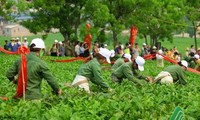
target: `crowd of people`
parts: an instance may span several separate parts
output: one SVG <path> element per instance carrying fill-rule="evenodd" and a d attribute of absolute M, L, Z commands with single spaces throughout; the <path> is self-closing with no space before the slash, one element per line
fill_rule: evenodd
<path fill-rule="evenodd" d="M 174 55 L 180 55 L 175 46 L 170 52 L 164 48 L 158 48 L 154 46 L 150 47 L 143 42 L 141 50 L 139 46 L 136 42 L 133 49 L 130 44 L 126 43 L 125 47 L 120 43 L 116 46 L 114 50 L 109 50 L 106 44 L 99 45 L 98 42 L 94 42 L 91 54 L 87 43 L 75 42 L 71 43 L 68 41 L 59 42 L 55 40 L 52 46 L 48 51 L 51 56 L 76 56 L 89 57 L 90 59 L 80 66 L 76 75 L 74 79 L 71 84 L 72 86 L 76 86 L 82 89 L 88 93 L 91 93 L 89 85 L 90 82 L 96 85 L 101 87 L 103 91 L 110 92 L 112 91 L 111 87 L 104 81 L 101 72 L 101 65 L 105 63 L 111 63 L 111 59 L 115 59 L 115 63 L 112 63 L 110 79 L 115 83 L 120 83 L 126 79 L 133 82 L 136 85 L 142 86 L 148 83 L 165 83 L 170 84 L 175 83 L 186 84 L 185 73 L 187 69 L 191 62 L 186 61 L 181 58 L 175 60 L 179 63 L 176 65 L 172 65 L 165 68 L 158 75 L 154 77 L 149 75 L 141 75 L 140 72 L 145 70 L 144 68 L 145 60 L 143 57 L 150 54 L 156 54 L 156 60 L 162 60 L 163 58 L 162 54 L 169 57 L 173 59 Z M 47 81 L 52 88 L 55 94 L 62 94 L 62 91 L 59 87 L 57 81 L 55 80 L 46 64 L 40 59 L 41 55 L 41 51 L 44 52 L 43 50 L 45 47 L 44 43 L 42 39 L 33 39 L 30 45 L 30 49 L 31 53 L 27 55 L 28 77 L 27 76 L 28 81 L 26 91 L 26 99 L 41 99 L 41 87 L 40 85 L 43 78 Z M 6 76 L 11 81 L 16 81 L 14 76 L 18 74 L 19 70 L 20 60 L 17 60 L 13 66 L 8 70 Z M 190 51 L 186 57 L 189 57 L 190 59 L 197 58 L 198 52 Z M 162 67 L 164 67 L 163 62 L 158 62 Z M 195 54 L 192 58 L 191 54 Z M 199 55 L 197 60 L 199 62 Z"/>
<path fill-rule="evenodd" d="M 18 37 L 16 38 L 12 38 L 10 41 L 10 42 L 7 40 L 5 40 L 4 49 L 7 50 L 11 51 L 12 52 L 17 52 L 18 48 L 22 45 L 28 48 L 28 42 L 26 37 L 23 38 L 23 41 L 21 41 Z"/>
<path fill-rule="evenodd" d="M 83 57 L 89 57 L 90 55 L 89 47 L 87 43 L 83 42 L 77 41 L 70 42 L 69 40 L 57 42 L 59 41 L 57 40 L 56 39 L 48 51 L 48 54 L 52 56 L 63 56 L 78 57 L 78 56 Z"/>

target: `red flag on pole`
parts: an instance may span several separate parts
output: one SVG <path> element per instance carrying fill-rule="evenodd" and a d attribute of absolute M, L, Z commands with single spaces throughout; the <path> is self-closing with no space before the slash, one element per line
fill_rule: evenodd
<path fill-rule="evenodd" d="M 86 31 L 87 33 L 84 39 L 84 42 L 88 44 L 88 45 L 89 50 L 91 46 L 92 36 L 89 32 L 91 28 L 90 24 L 88 23 L 86 23 Z"/>
<path fill-rule="evenodd" d="M 28 48 L 24 47 L 26 46 L 22 46 L 18 48 L 18 53 L 21 53 L 21 58 L 20 69 L 18 77 L 18 83 L 17 88 L 16 97 L 21 98 L 21 97 L 25 97 L 24 95 L 26 90 L 27 82 L 27 65 L 26 58 L 25 54 L 29 54 L 29 52 Z"/>
<path fill-rule="evenodd" d="M 133 26 L 132 25 L 130 32 L 130 39 L 129 39 L 131 46 L 133 46 L 135 42 L 138 30 L 137 27 Z"/>

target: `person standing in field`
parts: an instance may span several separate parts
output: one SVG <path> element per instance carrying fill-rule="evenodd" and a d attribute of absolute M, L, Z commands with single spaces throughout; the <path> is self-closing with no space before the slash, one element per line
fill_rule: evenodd
<path fill-rule="evenodd" d="M 28 48 L 28 42 L 26 37 L 25 36 L 23 43 L 22 41 L 22 45 L 23 45 Z"/>
<path fill-rule="evenodd" d="M 75 55 L 77 58 L 80 54 L 80 42 L 78 41 L 76 41 L 75 50 Z"/>
<path fill-rule="evenodd" d="M 189 55 L 190 51 L 188 47 L 187 47 L 185 51 L 185 57 L 189 57 Z"/>
<path fill-rule="evenodd" d="M 191 45 L 190 48 L 190 52 L 193 52 L 195 54 L 196 53 L 196 49 L 195 51 L 194 45 Z"/>
<path fill-rule="evenodd" d="M 111 54 L 109 50 L 104 48 L 102 48 L 96 55 L 93 59 L 82 65 L 80 67 L 77 74 L 74 79 L 72 83 L 72 86 L 76 86 L 84 90 L 88 93 L 90 93 L 89 82 L 90 81 L 95 84 L 99 86 L 104 90 L 106 91 L 110 91 L 111 90 L 109 86 L 104 82 L 101 73 L 101 64 L 106 63 L 104 62 L 110 63 L 110 58 Z"/>
<path fill-rule="evenodd" d="M 97 41 L 95 41 L 94 44 L 92 51 L 92 52 L 93 57 L 97 56 L 96 55 L 99 51 L 99 45 Z"/>
<path fill-rule="evenodd" d="M 139 57 L 139 55 L 141 51 L 139 47 L 138 43 L 135 43 L 135 47 L 133 48 L 131 48 L 131 53 L 134 58 L 136 58 L 138 55 Z"/>
<path fill-rule="evenodd" d="M 12 53 L 13 52 L 17 52 L 18 48 L 20 45 L 16 42 L 15 38 L 12 38 L 10 44 L 9 42 L 9 47 Z"/>
<path fill-rule="evenodd" d="M 199 60 L 200 56 L 197 54 L 195 54 L 194 57 L 195 66 L 195 70 L 200 71 L 200 58 Z"/>
<path fill-rule="evenodd" d="M 143 81 L 139 79 L 143 79 L 150 82 L 152 81 L 152 78 L 148 76 L 149 77 L 144 76 L 140 74 L 139 74 L 138 70 L 140 71 L 144 71 L 144 67 L 145 61 L 142 57 L 139 56 L 137 57 L 133 60 L 131 61 L 133 62 L 128 62 L 123 64 L 119 67 L 116 70 L 112 71 L 111 78 L 113 82 L 120 83 L 124 80 L 122 79 L 127 79 L 131 81 L 137 85 L 143 86 L 141 85 L 143 85 Z"/>
<path fill-rule="evenodd" d="M 179 62 L 178 61 L 178 65 L 172 65 L 167 67 L 156 76 L 154 80 L 154 83 L 159 82 L 165 84 L 170 84 L 177 83 L 185 85 L 187 83 L 186 80 L 185 75 L 185 71 L 186 71 L 188 67 L 188 63 L 184 60 L 183 60 Z"/>
<path fill-rule="evenodd" d="M 141 55 L 142 57 L 149 54 L 148 49 L 146 43 L 143 43 L 142 46 Z"/>
<path fill-rule="evenodd" d="M 55 77 L 52 74 L 46 63 L 39 58 L 39 57 L 41 53 L 40 51 L 45 48 L 45 45 L 42 39 L 38 38 L 34 39 L 33 39 L 30 45 L 30 54 L 27 54 L 26 56 L 27 68 L 27 83 L 25 93 L 25 99 L 30 100 L 41 99 L 41 83 L 44 78 L 52 88 L 54 93 L 57 94 L 61 94 L 61 91 Z M 21 59 L 18 59 L 14 64 L 13 66 L 9 68 L 6 74 L 6 77 L 11 81 L 15 83 L 17 83 L 17 80 L 14 79 L 17 74 L 19 74 L 19 70 L 21 62 Z"/>
<path fill-rule="evenodd" d="M 56 44 L 55 42 L 49 50 L 49 54 L 52 56 L 59 56 L 59 51 L 57 42 Z"/>
<path fill-rule="evenodd" d="M 128 43 L 127 42 L 124 50 L 125 55 L 126 54 L 130 54 L 130 49 L 131 45 Z"/>
<path fill-rule="evenodd" d="M 4 48 L 5 50 L 9 50 L 9 44 L 7 40 L 5 40 Z"/>
<path fill-rule="evenodd" d="M 158 49 L 158 53 L 156 55 L 157 66 L 160 67 L 164 67 L 164 60 L 162 59 L 164 59 L 162 55 L 163 55 L 163 52 L 161 48 L 159 51 Z"/>
<path fill-rule="evenodd" d="M 72 56 L 72 48 L 69 40 L 68 39 L 65 43 L 65 52 L 66 56 Z M 75 48 L 74 47 L 74 49 L 75 49 Z"/>

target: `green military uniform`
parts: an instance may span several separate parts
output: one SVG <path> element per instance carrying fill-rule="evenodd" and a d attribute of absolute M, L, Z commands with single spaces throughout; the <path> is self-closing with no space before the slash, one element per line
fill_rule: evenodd
<path fill-rule="evenodd" d="M 184 61 L 185 60 L 188 62 L 189 66 L 189 67 L 194 69 L 195 67 L 195 63 L 193 58 L 188 57 L 184 57 Z"/>
<path fill-rule="evenodd" d="M 181 66 L 177 65 L 171 65 L 173 66 L 169 66 L 162 71 L 164 71 L 169 72 L 171 75 L 173 79 L 173 82 L 177 82 L 181 84 L 186 84 L 185 76 L 185 72 L 184 68 L 183 70 Z"/>
<path fill-rule="evenodd" d="M 65 52 L 66 56 L 72 56 L 72 48 L 68 43 L 65 47 Z"/>
<path fill-rule="evenodd" d="M 82 65 L 79 69 L 78 71 L 78 75 L 84 76 L 85 77 L 92 82 L 97 85 L 101 86 L 103 88 L 109 88 L 109 87 L 104 81 L 103 83 L 103 79 L 101 73 L 101 68 L 100 64 L 96 58 L 93 58 L 92 60 L 87 63 Z"/>
<path fill-rule="evenodd" d="M 125 63 L 123 58 L 118 58 L 113 65 L 111 69 L 113 72 L 115 70 L 123 64 Z"/>
<path fill-rule="evenodd" d="M 123 80 L 121 79 L 126 79 L 126 78 L 131 81 L 139 85 L 142 85 L 143 84 L 141 80 L 138 79 L 146 79 L 146 77 L 139 74 L 137 70 L 138 69 L 133 68 L 132 65 L 134 63 L 130 62 L 125 63 L 123 64 L 114 71 L 112 72 L 111 79 L 115 82 L 120 82 Z"/>
<path fill-rule="evenodd" d="M 40 99 L 41 97 L 41 82 L 43 78 L 45 79 L 52 88 L 55 93 L 57 93 L 59 89 L 59 87 L 56 81 L 55 82 L 55 78 L 51 73 L 49 69 L 45 63 L 38 57 L 36 56 L 34 52 L 33 53 L 31 52 L 30 54 L 26 55 L 27 63 L 27 82 L 26 93 L 25 95 L 26 99 Z M 14 76 L 17 74 L 18 74 L 20 66 L 20 60 L 21 59 L 17 60 L 13 66 L 7 71 L 6 75 L 9 80 L 14 80 Z"/>

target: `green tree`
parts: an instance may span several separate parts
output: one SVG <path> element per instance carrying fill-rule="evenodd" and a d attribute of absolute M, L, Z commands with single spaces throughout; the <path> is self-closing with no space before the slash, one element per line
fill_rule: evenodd
<path fill-rule="evenodd" d="M 92 35 L 95 36 L 96 36 L 97 41 L 101 42 L 102 43 L 106 41 L 105 32 L 106 28 L 107 30 L 106 23 L 107 25 L 109 20 L 111 16 L 111 13 L 110 15 L 109 10 L 107 6 L 108 5 L 102 4 L 103 3 L 98 1 L 100 0 L 88 0 L 85 6 L 84 12 L 84 16 L 83 16 L 85 20 L 89 20 L 89 23 L 93 25 L 91 32 L 92 30 Z"/>
<path fill-rule="evenodd" d="M 7 19 L 11 19 L 10 14 L 12 11 L 11 7 L 12 8 L 14 4 L 14 1 L 12 0 L 1 0 L 0 3 L 0 9 L 1 7 L 0 12 L 0 16 L 1 16 Z"/>
<path fill-rule="evenodd" d="M 125 18 L 124 18 L 126 14 L 129 14 L 127 13 L 131 12 L 130 7 L 127 7 L 127 5 L 129 5 L 133 2 L 134 4 L 134 0 L 119 0 L 121 1 L 117 0 L 118 1 L 110 0 L 102 0 L 102 4 L 103 3 L 108 6 L 111 16 L 110 14 L 110 18 L 108 22 L 109 26 L 108 28 L 112 31 L 113 41 L 113 46 L 117 46 L 116 45 L 118 42 L 118 37 L 117 39 L 118 34 L 120 34 L 122 30 L 126 29 L 125 28 Z M 134 8 L 134 6 L 131 7 Z"/>
<path fill-rule="evenodd" d="M 52 28 L 54 28 L 59 29 L 65 40 L 67 39 L 71 40 L 74 35 L 76 40 L 78 37 L 77 33 L 81 20 L 81 13 L 83 8 L 86 1 L 86 0 L 40 0 L 34 0 L 33 2 L 29 3 L 28 4 L 29 12 L 31 7 L 32 11 L 27 13 L 30 14 L 33 18 L 33 19 L 25 21 L 24 20 L 21 24 L 30 30 L 30 32 L 35 33 L 35 34 L 39 32 L 45 32 L 48 34 Z"/>
<path fill-rule="evenodd" d="M 199 5 L 200 7 L 200 2 L 196 0 L 187 0 L 186 4 L 187 4 L 186 10 L 187 8 L 187 12 L 186 16 L 191 23 L 192 25 L 189 30 L 190 30 L 189 33 L 194 35 L 194 41 L 196 51 L 197 49 L 197 36 L 196 38 L 197 33 L 197 29 L 200 25 L 200 9 Z M 194 33 L 191 33 L 192 32 Z"/>
<path fill-rule="evenodd" d="M 172 41 L 173 37 L 173 32 L 180 28 L 184 21 L 182 19 L 185 12 L 184 11 L 184 3 L 183 1 L 165 0 L 161 1 L 157 0 L 151 1 L 142 0 L 138 1 L 136 8 L 134 12 L 130 13 L 131 14 L 128 21 L 130 22 L 128 23 L 134 23 L 138 28 L 139 34 L 143 34 L 142 35 L 146 40 L 148 35 L 149 36 L 150 36 L 151 43 L 149 44 L 154 45 L 156 44 L 158 40 L 163 40 L 167 39 L 171 41 Z"/>

